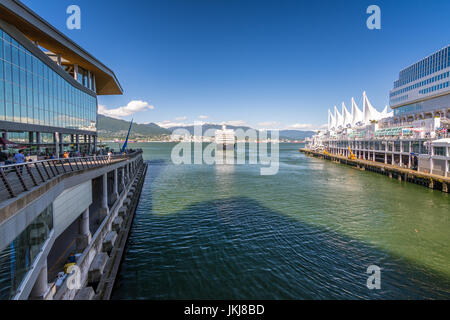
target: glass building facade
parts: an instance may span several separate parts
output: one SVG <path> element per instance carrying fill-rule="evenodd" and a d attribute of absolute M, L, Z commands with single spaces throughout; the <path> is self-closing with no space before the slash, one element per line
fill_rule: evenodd
<path fill-rule="evenodd" d="M 23 231 L 5 248 L 0 249 L 0 300 L 4 300 L 12 298 L 17 292 L 25 276 L 32 266 L 35 259 L 48 239 L 53 228 L 53 205 L 50 205 L 34 219 L 28 227 Z"/>
<path fill-rule="evenodd" d="M 401 71 L 400 72 L 398 80 L 394 82 L 394 89 L 432 74 L 437 72 L 450 66 L 450 46 L 447 46 L 426 58 L 420 61 Z"/>
<path fill-rule="evenodd" d="M 12 122 L 96 132 L 97 102 L 95 91 L 90 94 L 76 87 L 55 71 L 48 65 L 20 44 L 5 31 L 0 28 L 0 120 Z M 81 77 L 81 81 L 85 81 L 85 77 Z"/>
<path fill-rule="evenodd" d="M 394 116 L 408 115 L 412 115 L 420 113 L 429 113 L 438 112 L 445 115 L 446 111 L 450 106 L 449 98 L 450 90 L 450 45 L 449 45 L 405 69 L 400 71 L 398 80 L 394 82 L 394 88 L 390 92 L 390 105 L 394 112 Z"/>

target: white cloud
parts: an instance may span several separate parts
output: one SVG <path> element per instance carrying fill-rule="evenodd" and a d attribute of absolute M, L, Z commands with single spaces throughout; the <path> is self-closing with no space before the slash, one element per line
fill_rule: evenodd
<path fill-rule="evenodd" d="M 183 126 L 189 126 L 190 124 L 182 122 L 169 120 L 167 120 L 160 122 L 156 122 L 157 125 L 164 128 L 174 127 Z"/>
<path fill-rule="evenodd" d="M 281 123 L 274 121 L 270 121 L 266 122 L 262 122 L 258 123 L 258 126 L 266 128 L 269 127 L 274 127 L 279 125 Z"/>
<path fill-rule="evenodd" d="M 305 124 L 295 123 L 297 124 L 293 124 L 289 126 L 288 127 L 292 129 L 296 129 L 300 130 L 305 129 L 310 129 L 314 126 L 311 124 Z"/>
<path fill-rule="evenodd" d="M 187 117 L 185 116 L 181 116 L 183 117 L 177 117 L 173 120 L 178 121 L 182 121 L 187 119 Z"/>
<path fill-rule="evenodd" d="M 246 121 L 240 120 L 230 120 L 232 121 L 227 121 L 223 122 L 224 124 L 232 126 L 249 126 Z"/>
<path fill-rule="evenodd" d="M 206 115 L 200 115 L 199 118 L 202 119 L 206 119 L 209 117 Z"/>
<path fill-rule="evenodd" d="M 131 100 L 126 106 L 122 106 L 114 109 L 108 109 L 103 105 L 98 105 L 98 113 L 107 116 L 115 118 L 119 118 L 129 116 L 135 113 L 148 110 L 154 109 L 154 107 L 147 102 L 140 100 Z"/>
<path fill-rule="evenodd" d="M 295 123 L 297 124 L 293 124 L 286 127 L 286 129 L 299 130 L 317 130 L 327 128 L 328 125 L 327 124 L 319 125 L 307 124 Z"/>

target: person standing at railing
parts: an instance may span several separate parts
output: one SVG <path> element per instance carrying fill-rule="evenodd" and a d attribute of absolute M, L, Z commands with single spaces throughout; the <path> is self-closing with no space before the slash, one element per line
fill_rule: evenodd
<path fill-rule="evenodd" d="M 14 160 L 16 164 L 20 164 L 25 162 L 25 157 L 23 153 L 23 150 L 20 150 L 19 152 L 14 155 Z"/>
<path fill-rule="evenodd" d="M 112 161 L 111 160 L 111 151 L 108 151 L 107 155 L 108 157 L 108 162 Z"/>
<path fill-rule="evenodd" d="M 23 150 L 19 150 L 19 152 L 14 155 L 14 161 L 16 164 L 20 164 L 25 163 L 25 157 L 23 153 Z M 23 168 L 23 166 L 19 166 L 20 173 L 22 174 Z"/>

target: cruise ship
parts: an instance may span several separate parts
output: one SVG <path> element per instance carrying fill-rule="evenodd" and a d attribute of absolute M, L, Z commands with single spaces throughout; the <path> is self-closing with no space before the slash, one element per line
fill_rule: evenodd
<path fill-rule="evenodd" d="M 230 129 L 227 129 L 225 124 L 224 123 L 221 130 L 216 130 L 215 135 L 216 148 L 219 150 L 234 150 L 235 146 L 235 134 L 234 130 Z"/>

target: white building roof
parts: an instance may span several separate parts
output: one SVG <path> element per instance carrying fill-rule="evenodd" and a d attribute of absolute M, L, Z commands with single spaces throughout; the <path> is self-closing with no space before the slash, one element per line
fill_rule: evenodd
<path fill-rule="evenodd" d="M 431 142 L 434 146 L 436 144 L 443 145 L 450 145 L 450 138 L 445 138 L 441 139 L 435 140 Z"/>

